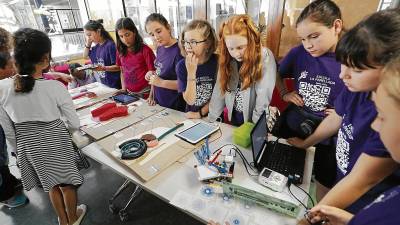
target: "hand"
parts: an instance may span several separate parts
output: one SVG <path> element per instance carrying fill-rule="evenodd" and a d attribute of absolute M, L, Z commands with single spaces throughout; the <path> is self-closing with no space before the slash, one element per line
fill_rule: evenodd
<path fill-rule="evenodd" d="M 198 58 L 194 55 L 196 54 L 191 53 L 187 55 L 185 59 L 185 63 L 187 71 L 188 79 L 194 79 L 196 77 L 196 73 L 198 65 Z"/>
<path fill-rule="evenodd" d="M 149 83 L 150 85 L 159 86 L 160 86 L 162 79 L 155 75 L 152 75 L 150 78 Z"/>
<path fill-rule="evenodd" d="M 335 112 L 335 109 L 331 108 L 326 108 L 325 111 L 325 116 L 329 116 L 331 114 Z"/>
<path fill-rule="evenodd" d="M 304 102 L 302 98 L 296 91 L 292 91 L 292 92 L 287 93 L 281 97 L 283 98 L 282 99 L 286 102 L 291 102 L 297 105 L 298 106 L 303 106 L 304 104 Z"/>
<path fill-rule="evenodd" d="M 126 94 L 127 92 L 127 90 L 125 89 L 121 89 L 119 90 L 115 93 L 112 95 L 115 96 L 121 94 Z"/>
<path fill-rule="evenodd" d="M 63 75 L 59 74 L 57 79 L 59 79 L 66 83 L 68 83 L 72 82 L 73 79 L 72 76 L 65 74 L 61 74 Z"/>
<path fill-rule="evenodd" d="M 191 119 L 200 119 L 201 117 L 199 113 L 200 112 L 193 112 L 189 111 L 185 113 L 186 118 Z"/>
<path fill-rule="evenodd" d="M 309 147 L 310 146 L 306 146 L 305 144 L 305 141 L 302 139 L 295 137 L 291 138 L 289 138 L 288 137 L 287 142 L 290 144 L 298 148 L 305 149 Z"/>
<path fill-rule="evenodd" d="M 92 70 L 97 71 L 106 71 L 106 66 L 103 66 L 99 65 L 97 66 Z"/>
<path fill-rule="evenodd" d="M 327 221 L 329 221 L 329 224 L 340 225 L 345 225 L 351 220 L 354 215 L 344 210 L 334 207 L 323 205 L 317 205 L 310 210 L 309 215 L 308 215 L 311 222 L 314 223 L 318 222 L 322 220 Z"/>
<path fill-rule="evenodd" d="M 150 94 L 148 98 L 146 100 L 148 104 L 148 105 L 152 106 L 156 105 L 156 103 L 152 94 Z"/>
<path fill-rule="evenodd" d="M 215 222 L 211 220 L 206 224 L 209 225 L 220 225 L 220 223 Z M 225 222 L 225 225 L 231 225 L 227 222 Z"/>
<path fill-rule="evenodd" d="M 72 82 L 74 79 L 71 75 L 59 72 L 50 71 L 49 74 L 54 78 L 52 79 L 60 80 L 66 83 Z"/>
<path fill-rule="evenodd" d="M 91 41 L 88 37 L 86 40 L 85 46 L 91 47 L 92 43 L 92 39 Z"/>
<path fill-rule="evenodd" d="M 155 71 L 148 71 L 145 76 L 145 80 L 150 81 L 151 76 L 154 75 L 155 75 Z"/>

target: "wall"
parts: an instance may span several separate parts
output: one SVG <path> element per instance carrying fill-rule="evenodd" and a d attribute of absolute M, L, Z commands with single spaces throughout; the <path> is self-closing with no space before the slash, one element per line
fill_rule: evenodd
<path fill-rule="evenodd" d="M 299 44 L 300 44 L 300 39 L 298 39 L 296 31 L 294 26 L 297 18 L 301 11 L 310 1 L 308 0 L 286 0 L 286 2 L 283 20 L 283 25 L 280 45 L 279 50 L 279 58 L 283 57 L 291 48 Z M 348 29 L 355 25 L 358 22 L 367 15 L 372 13 L 376 11 L 380 0 L 333 0 L 341 9 L 345 27 Z"/>

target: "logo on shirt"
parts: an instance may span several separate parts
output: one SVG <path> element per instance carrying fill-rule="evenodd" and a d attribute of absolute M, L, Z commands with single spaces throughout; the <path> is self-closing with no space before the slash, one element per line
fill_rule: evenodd
<path fill-rule="evenodd" d="M 241 88 L 237 88 L 236 94 L 235 97 L 234 107 L 237 112 L 243 112 L 243 94 L 241 90 L 239 89 Z"/>
<path fill-rule="evenodd" d="M 307 77 L 308 73 L 305 69 L 305 71 L 301 72 L 299 78 L 298 76 L 298 81 L 302 79 L 308 78 Z"/>
<path fill-rule="evenodd" d="M 154 64 L 156 71 L 155 71 L 157 76 L 160 76 L 162 68 L 163 68 L 163 64 L 160 62 L 155 61 L 155 64 Z"/>
<path fill-rule="evenodd" d="M 347 125 L 343 123 L 340 129 L 339 129 L 337 142 L 336 149 L 336 158 L 338 167 L 342 174 L 346 175 L 348 171 L 349 161 L 350 143 L 349 145 L 348 139 L 353 140 L 353 133 L 354 129 L 352 124 L 347 124 Z M 344 114 L 342 118 L 344 122 L 346 115 L 346 114 Z"/>
<path fill-rule="evenodd" d="M 396 190 L 394 190 L 387 194 L 385 193 L 382 194 L 378 197 L 371 203 L 364 208 L 364 209 L 368 209 L 369 208 L 375 204 L 379 203 L 383 203 L 388 200 L 389 200 L 394 197 L 398 195 L 400 193 Z"/>
<path fill-rule="evenodd" d="M 197 78 L 196 79 L 196 100 L 194 105 L 197 106 L 202 106 L 206 104 L 211 98 L 213 89 L 212 80 L 207 77 L 199 77 Z"/>
<path fill-rule="evenodd" d="M 330 87 L 316 84 L 312 84 L 307 82 L 300 82 L 299 85 L 299 93 L 303 98 L 305 106 L 312 110 L 312 111 L 316 111 L 316 112 L 325 110 L 326 106 L 328 102 L 328 99 L 331 89 Z"/>

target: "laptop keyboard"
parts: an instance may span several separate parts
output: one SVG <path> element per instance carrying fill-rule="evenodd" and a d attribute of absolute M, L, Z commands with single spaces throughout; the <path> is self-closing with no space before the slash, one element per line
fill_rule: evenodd
<path fill-rule="evenodd" d="M 305 157 L 306 151 L 301 149 L 296 149 L 295 147 L 284 144 L 273 142 L 268 142 L 267 148 L 264 154 L 268 158 L 263 162 L 265 162 L 264 166 L 275 171 L 280 173 L 286 176 L 291 175 L 298 175 L 302 178 L 303 177 Z"/>

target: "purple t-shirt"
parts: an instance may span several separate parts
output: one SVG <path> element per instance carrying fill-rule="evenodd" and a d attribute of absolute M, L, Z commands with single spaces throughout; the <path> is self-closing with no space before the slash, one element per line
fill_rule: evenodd
<path fill-rule="evenodd" d="M 157 48 L 156 59 L 154 65 L 156 69 L 156 74 L 161 78 L 165 80 L 177 80 L 177 75 L 175 69 L 178 62 L 183 58 L 180 53 L 178 43 L 175 44 L 167 48 L 161 46 Z M 181 111 L 184 111 L 186 105 L 181 93 L 178 93 L 178 91 L 154 86 L 155 101 L 161 106 Z"/>
<path fill-rule="evenodd" d="M 313 114 L 320 117 L 324 117 L 324 110 L 328 107 L 332 107 L 336 98 L 344 88 L 344 82 L 339 78 L 340 70 L 340 63 L 336 61 L 335 53 L 331 52 L 326 53 L 318 57 L 312 57 L 304 48 L 302 44 L 292 49 L 281 61 L 280 60 L 278 71 L 282 78 L 293 78 L 295 82 L 295 88 L 304 101 L 304 109 Z M 293 120 L 294 122 L 299 118 L 288 118 L 288 124 Z"/>
<path fill-rule="evenodd" d="M 106 40 L 106 42 L 102 44 L 103 45 L 98 44 L 91 48 L 89 52 L 89 56 L 93 64 L 97 64 L 99 65 L 106 66 L 115 65 L 116 63 L 116 47 L 114 42 L 110 40 Z M 120 89 L 121 85 L 120 72 L 111 72 L 99 71 L 95 71 L 98 75 L 104 84 L 108 86 L 113 88 Z"/>
<path fill-rule="evenodd" d="M 400 186 L 396 187 L 391 189 L 385 192 L 380 196 L 373 202 L 367 206 L 353 217 L 348 224 L 349 225 L 400 225 L 400 216 L 399 212 L 400 204 Z"/>
<path fill-rule="evenodd" d="M 371 128 L 371 124 L 377 116 L 377 112 L 374 104 L 370 99 L 370 92 L 351 92 L 346 88 L 337 98 L 335 102 L 335 110 L 338 115 L 342 117 L 342 123 L 338 133 L 336 148 L 337 170 L 337 182 L 345 176 L 351 171 L 359 156 L 363 153 L 373 156 L 380 157 L 390 157 L 383 144 L 380 139 L 379 134 Z"/>
<path fill-rule="evenodd" d="M 208 61 L 203 64 L 198 65 L 196 72 L 196 99 L 194 105 L 187 105 L 186 111 L 198 112 L 201 108 L 209 102 L 211 98 L 213 89 L 216 81 L 218 63 L 217 58 L 215 54 L 212 54 Z M 186 91 L 187 83 L 187 72 L 186 68 L 185 59 L 181 59 L 178 63 L 176 67 L 176 71 L 178 78 L 178 91 L 182 93 Z"/>

